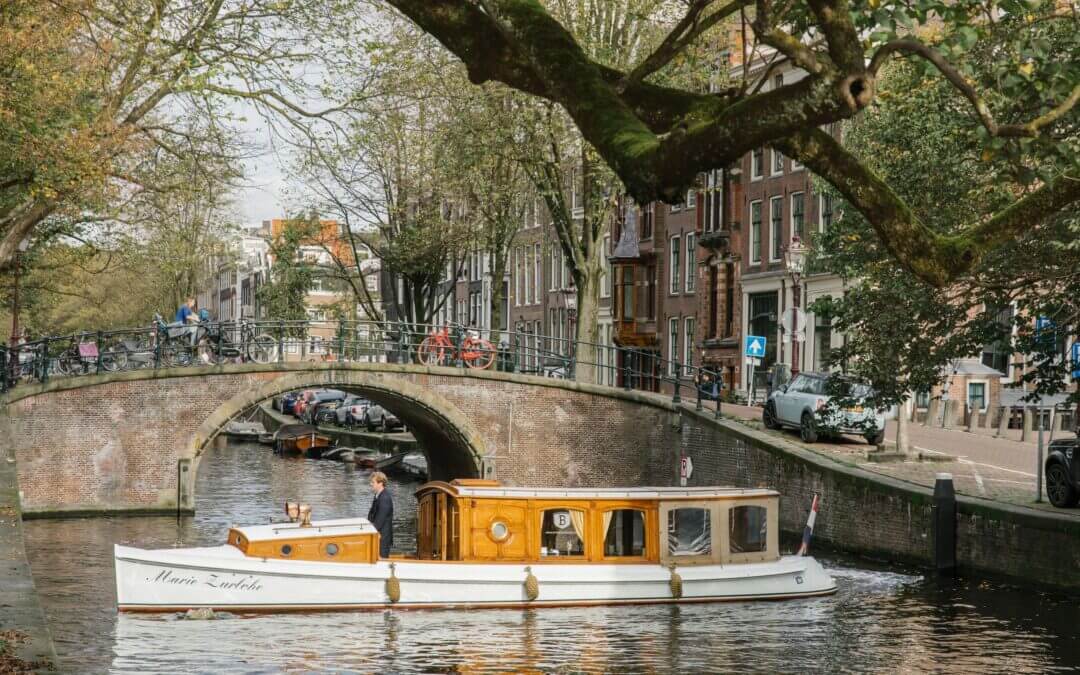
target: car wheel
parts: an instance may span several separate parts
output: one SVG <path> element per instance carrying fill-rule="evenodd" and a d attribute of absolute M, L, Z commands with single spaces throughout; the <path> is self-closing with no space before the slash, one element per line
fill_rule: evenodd
<path fill-rule="evenodd" d="M 776 418 L 775 403 L 771 402 L 768 402 L 763 411 L 762 417 L 764 426 L 768 429 L 776 429 L 780 426 Z"/>
<path fill-rule="evenodd" d="M 800 433 L 801 439 L 807 443 L 815 443 L 818 439 L 818 434 L 812 413 L 806 411 L 801 418 Z"/>
<path fill-rule="evenodd" d="M 871 434 L 867 434 L 865 438 L 870 445 L 879 446 L 883 444 L 885 435 L 883 430 Z"/>
<path fill-rule="evenodd" d="M 1080 493 L 1075 486 L 1071 484 L 1065 467 L 1058 463 L 1048 466 L 1045 473 L 1046 479 L 1046 489 L 1049 500 L 1055 507 L 1066 508 L 1075 506 L 1080 500 Z"/>

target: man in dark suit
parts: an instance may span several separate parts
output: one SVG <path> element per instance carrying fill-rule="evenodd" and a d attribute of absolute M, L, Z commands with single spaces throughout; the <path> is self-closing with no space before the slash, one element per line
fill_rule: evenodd
<path fill-rule="evenodd" d="M 383 472 L 377 471 L 371 475 L 370 483 L 375 496 L 367 517 L 380 534 L 380 557 L 385 558 L 389 557 L 393 539 L 393 503 L 390 493 L 386 490 L 387 478 Z"/>

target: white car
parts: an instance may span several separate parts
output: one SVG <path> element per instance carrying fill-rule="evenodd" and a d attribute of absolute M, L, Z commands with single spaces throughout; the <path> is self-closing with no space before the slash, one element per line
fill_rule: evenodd
<path fill-rule="evenodd" d="M 873 408 L 862 403 L 871 393 L 869 386 L 856 381 L 843 379 L 839 381 L 846 397 L 855 400 L 854 404 L 842 409 L 829 405 L 830 397 L 826 390 L 829 373 L 799 373 L 791 382 L 776 389 L 768 398 L 763 413 L 763 423 L 769 429 L 790 428 L 799 429 L 803 442 L 812 443 L 822 436 L 838 436 L 842 434 L 862 435 L 871 445 L 879 445 L 884 441 L 885 416 Z"/>

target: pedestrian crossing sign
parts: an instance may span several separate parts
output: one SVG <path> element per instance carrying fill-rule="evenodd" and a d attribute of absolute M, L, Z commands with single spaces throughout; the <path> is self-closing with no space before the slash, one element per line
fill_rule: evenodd
<path fill-rule="evenodd" d="M 765 356 L 766 341 L 766 337 L 749 335 L 745 337 L 745 356 L 749 357 L 760 358 Z"/>

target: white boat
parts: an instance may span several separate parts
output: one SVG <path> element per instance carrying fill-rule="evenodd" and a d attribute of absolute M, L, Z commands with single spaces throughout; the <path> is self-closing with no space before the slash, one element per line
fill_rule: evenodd
<path fill-rule="evenodd" d="M 231 528 L 226 545 L 201 548 L 146 550 L 116 545 L 115 554 L 118 606 L 121 611 L 181 611 L 197 607 L 244 612 L 449 607 L 497 607 L 598 605 L 786 599 L 832 594 L 837 589 L 831 575 L 812 557 L 779 555 L 777 517 L 779 495 L 774 491 L 719 488 L 555 489 L 507 488 L 490 481 L 429 482 L 419 490 L 417 556 L 378 558 L 378 533 L 366 519 L 358 518 Z"/>

